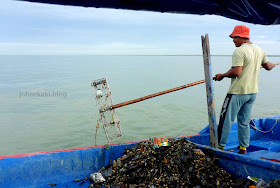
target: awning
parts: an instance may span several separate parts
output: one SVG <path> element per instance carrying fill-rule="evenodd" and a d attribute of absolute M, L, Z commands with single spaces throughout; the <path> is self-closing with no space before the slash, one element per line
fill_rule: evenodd
<path fill-rule="evenodd" d="M 250 23 L 266 25 L 271 25 L 280 24 L 280 0 L 20 0 L 22 1 L 26 1 L 44 3 L 62 5 L 67 5 L 88 7 L 103 8 L 121 9 L 134 10 L 151 11 L 160 12 L 177 13 L 181 14 L 218 15 L 233 19 Z"/>

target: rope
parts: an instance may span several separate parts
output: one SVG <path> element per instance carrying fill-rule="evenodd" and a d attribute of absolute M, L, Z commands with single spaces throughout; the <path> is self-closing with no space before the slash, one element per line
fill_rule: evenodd
<path fill-rule="evenodd" d="M 97 143 L 96 139 L 97 141 L 97 134 L 98 128 L 104 128 L 99 125 L 100 122 L 98 122 L 96 126 L 95 139 L 95 146 L 97 146 L 96 141 Z"/>
<path fill-rule="evenodd" d="M 274 125 L 273 125 L 271 129 L 267 131 L 263 131 L 257 128 L 253 120 L 250 121 L 252 121 L 254 125 L 253 126 L 250 122 L 251 127 L 256 130 L 263 133 L 267 133 L 273 130 L 276 125 L 278 120 L 280 119 L 278 118 L 277 118 Z"/>

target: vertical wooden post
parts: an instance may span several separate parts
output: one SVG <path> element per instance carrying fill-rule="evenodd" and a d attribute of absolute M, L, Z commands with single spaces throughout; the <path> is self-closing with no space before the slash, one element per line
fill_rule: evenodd
<path fill-rule="evenodd" d="M 204 64 L 205 80 L 206 92 L 207 96 L 208 116 L 209 121 L 210 141 L 210 146 L 216 148 L 218 147 L 217 127 L 216 121 L 215 106 L 214 93 L 213 84 L 212 73 L 211 60 L 210 53 L 209 38 L 207 33 L 204 38 L 204 36 L 201 36 L 202 41 L 202 45 Z"/>

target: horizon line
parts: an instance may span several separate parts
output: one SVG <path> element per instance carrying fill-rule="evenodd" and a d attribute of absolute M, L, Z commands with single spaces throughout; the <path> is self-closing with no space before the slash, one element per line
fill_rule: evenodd
<path fill-rule="evenodd" d="M 0 54 L 0 56 L 204 56 L 201 54 Z M 210 56 L 231 56 L 233 55 L 223 54 L 215 54 L 213 55 Z M 273 57 L 280 57 L 280 55 L 268 55 L 266 56 Z"/>

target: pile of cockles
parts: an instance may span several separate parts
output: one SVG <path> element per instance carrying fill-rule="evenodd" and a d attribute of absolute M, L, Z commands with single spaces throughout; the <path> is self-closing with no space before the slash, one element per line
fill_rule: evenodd
<path fill-rule="evenodd" d="M 194 144 L 183 138 L 181 139 L 152 139 L 145 142 L 141 142 L 133 147 L 124 151 L 124 155 L 116 160 L 112 161 L 108 166 L 102 168 L 97 172 L 93 173 L 88 177 L 93 183 L 88 187 L 100 187 L 104 186 L 109 188 L 134 188 L 138 187 L 149 188 L 160 188 L 164 187 L 173 188 L 241 188 L 247 188 L 254 185 L 254 183 L 248 179 L 243 179 L 237 178 L 227 172 L 217 164 L 217 158 L 214 156 L 210 156 L 205 154 Z"/>

